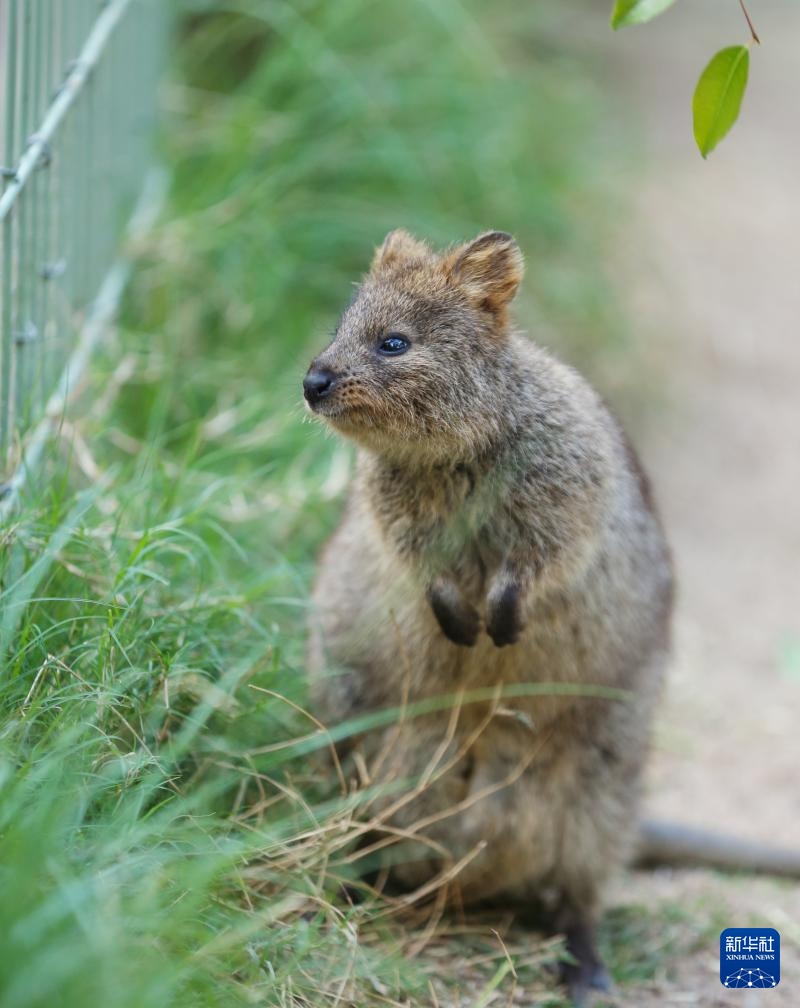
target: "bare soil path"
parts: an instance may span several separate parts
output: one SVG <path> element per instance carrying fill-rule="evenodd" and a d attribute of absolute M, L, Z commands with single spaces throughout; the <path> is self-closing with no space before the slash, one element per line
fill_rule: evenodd
<path fill-rule="evenodd" d="M 659 401 L 647 430 L 634 433 L 653 476 L 674 550 L 680 588 L 675 623 L 676 660 L 660 721 L 649 778 L 646 813 L 800 849 L 800 112 L 800 8 L 783 0 L 750 5 L 764 44 L 752 56 L 750 85 L 739 124 L 705 163 L 692 146 L 690 113 L 691 92 L 700 69 L 717 48 L 746 40 L 747 30 L 735 0 L 681 4 L 653 24 L 614 36 L 610 57 L 617 63 L 620 101 L 633 102 L 646 122 L 643 170 L 618 236 L 622 294 L 639 331 L 667 346 L 669 387 L 655 396 Z M 690 954 L 666 963 L 658 981 L 627 990 L 623 1003 L 632 1006 L 800 1006 L 800 887 L 768 880 L 728 879 L 705 871 L 630 875 L 619 885 L 618 903 L 677 904 L 711 914 L 721 909 L 722 926 L 772 925 L 782 933 L 782 982 L 774 991 L 727 993 L 719 984 L 716 940 L 707 938 Z"/>

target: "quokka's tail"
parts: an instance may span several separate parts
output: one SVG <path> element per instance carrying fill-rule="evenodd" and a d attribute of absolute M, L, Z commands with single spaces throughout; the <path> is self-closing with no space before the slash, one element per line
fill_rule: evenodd
<path fill-rule="evenodd" d="M 762 844 L 722 834 L 668 822 L 648 820 L 640 824 L 638 845 L 634 860 L 637 866 L 648 867 L 668 865 L 675 867 L 701 867 L 755 873 L 800 879 L 800 850 Z"/>

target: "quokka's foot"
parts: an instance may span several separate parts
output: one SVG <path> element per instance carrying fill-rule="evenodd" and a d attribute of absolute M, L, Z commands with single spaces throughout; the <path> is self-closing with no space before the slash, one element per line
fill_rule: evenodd
<path fill-rule="evenodd" d="M 572 1008 L 589 1008 L 598 998 L 604 1005 L 608 1004 L 607 998 L 600 996 L 612 994 L 613 990 L 613 983 L 605 967 L 601 964 L 591 971 L 582 970 L 580 965 L 563 964 L 559 979 L 566 988 L 568 997 Z"/>

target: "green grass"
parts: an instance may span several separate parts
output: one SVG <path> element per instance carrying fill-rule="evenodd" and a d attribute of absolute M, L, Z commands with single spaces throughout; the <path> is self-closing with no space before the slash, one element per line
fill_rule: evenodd
<path fill-rule="evenodd" d="M 703 907 L 695 897 L 683 905 L 662 899 L 653 905 L 634 904 L 617 907 L 607 913 L 601 929 L 600 944 L 601 953 L 613 964 L 614 979 L 619 984 L 642 982 L 667 976 L 676 962 L 681 962 L 700 950 L 713 949 L 720 932 L 725 927 L 726 913 L 724 907 L 707 901 Z"/>
<path fill-rule="evenodd" d="M 350 467 L 350 451 L 303 422 L 298 391 L 307 360 L 323 343 L 376 241 L 399 224 L 443 244 L 493 226 L 514 231 L 529 257 L 523 312 L 535 334 L 578 358 L 614 352 L 610 311 L 597 263 L 603 219 L 592 167 L 600 146 L 592 126 L 597 97 L 559 43 L 555 3 L 543 25 L 535 11 L 506 2 L 478 19 L 458 3 L 319 2 L 231 4 L 216 14 L 201 4 L 183 21 L 163 143 L 174 181 L 163 221 L 140 249 L 119 332 L 97 357 L 87 386 L 2 536 L 0 577 L 0 1008 L 263 1004 L 268 1005 L 434 1003 L 431 988 L 459 955 L 476 1005 L 512 979 L 504 949 L 484 930 L 477 951 L 461 936 L 437 935 L 417 958 L 420 930 L 397 923 L 372 903 L 351 907 L 338 896 L 356 798 L 338 795 L 302 746 L 274 747 L 312 728 L 304 714 L 303 627 L 314 554 L 335 521 Z M 514 956 L 526 984 L 541 983 L 541 962 L 557 953 L 532 947 Z"/>

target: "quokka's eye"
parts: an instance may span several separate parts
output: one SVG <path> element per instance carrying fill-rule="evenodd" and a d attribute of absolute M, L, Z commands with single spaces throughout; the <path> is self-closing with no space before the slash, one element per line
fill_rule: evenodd
<path fill-rule="evenodd" d="M 378 344 L 378 352 L 386 356 L 398 356 L 404 353 L 409 349 L 410 343 L 406 337 L 396 333 L 390 333 Z"/>

